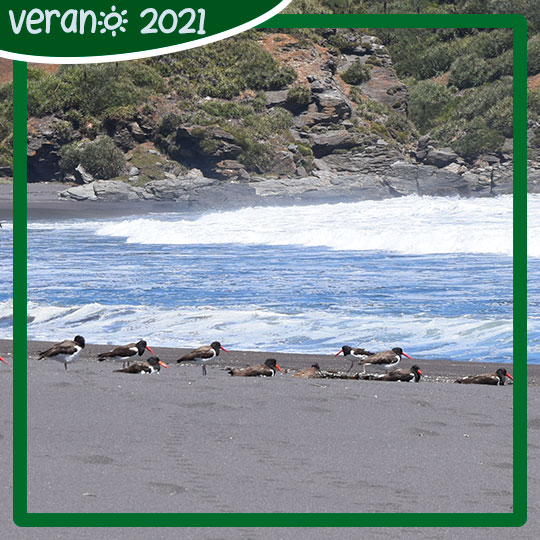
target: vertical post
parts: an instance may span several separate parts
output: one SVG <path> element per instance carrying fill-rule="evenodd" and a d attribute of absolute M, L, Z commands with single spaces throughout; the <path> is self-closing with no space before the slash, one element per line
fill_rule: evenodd
<path fill-rule="evenodd" d="M 513 432 L 514 436 L 513 457 L 513 500 L 514 513 L 518 515 L 520 520 L 524 523 L 527 515 L 527 345 L 527 186 L 527 84 L 527 28 L 525 17 L 520 17 L 513 29 L 513 125 L 514 132 L 513 177 L 513 278 L 514 288 L 513 292 L 514 306 L 513 320 L 514 328 L 514 377 L 515 385 L 513 394 L 514 406 Z"/>
<path fill-rule="evenodd" d="M 25 62 L 13 61 L 13 168 L 14 172 L 13 183 L 13 518 L 16 523 L 21 524 L 27 512 L 27 327 L 27 186 L 27 66 Z"/>

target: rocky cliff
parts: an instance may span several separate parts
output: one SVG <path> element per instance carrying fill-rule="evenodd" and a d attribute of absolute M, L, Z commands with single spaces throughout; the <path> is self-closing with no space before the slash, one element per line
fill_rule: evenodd
<path fill-rule="evenodd" d="M 29 181 L 58 180 L 70 184 L 60 197 L 75 200 L 176 200 L 194 204 L 226 198 L 236 202 L 271 201 L 291 198 L 308 201 L 320 198 L 381 198 L 412 194 L 433 195 L 490 196 L 512 192 L 511 138 L 502 151 L 477 156 L 474 160 L 466 160 L 428 136 L 421 136 L 408 118 L 408 87 L 397 76 L 386 48 L 373 35 L 328 29 L 323 32 L 319 44 L 285 33 L 268 32 L 257 34 L 257 45 L 295 75 L 280 88 L 258 92 L 248 89 L 229 99 L 195 93 L 187 107 L 182 92 L 170 82 L 172 78 L 167 71 L 167 92 L 149 96 L 143 103 L 121 114 L 111 114 L 98 126 L 69 122 L 57 114 L 33 118 L 29 122 L 28 157 Z M 125 166 L 118 176 L 106 180 L 90 173 L 80 163 L 68 173 L 61 171 L 60 160 L 65 144 L 82 144 L 101 133 L 111 138 L 125 156 Z M 540 167 L 531 162 L 529 190 L 537 192 L 539 188 Z M 339 38 L 339 48 L 332 45 Z"/>

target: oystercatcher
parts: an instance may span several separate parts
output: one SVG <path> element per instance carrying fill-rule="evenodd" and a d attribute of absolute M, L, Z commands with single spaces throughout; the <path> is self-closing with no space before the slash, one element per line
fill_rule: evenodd
<path fill-rule="evenodd" d="M 160 372 L 160 366 L 167 368 L 170 368 L 167 364 L 163 362 L 156 356 L 152 356 L 145 361 L 139 361 L 135 362 L 129 366 L 118 370 L 114 370 L 114 372 L 124 373 L 141 374 L 152 374 Z"/>
<path fill-rule="evenodd" d="M 455 383 L 464 384 L 475 384 L 494 385 L 498 385 L 503 386 L 505 383 L 505 377 L 507 377 L 513 381 L 513 377 L 509 374 L 505 368 L 498 368 L 495 373 L 489 373 L 469 376 L 456 380 Z"/>
<path fill-rule="evenodd" d="M 419 367 L 417 365 L 413 365 L 409 370 L 405 369 L 395 369 L 388 373 L 383 375 L 374 377 L 372 380 L 387 381 L 394 381 L 409 382 L 414 379 L 414 382 L 419 382 L 421 377 L 423 374 Z"/>
<path fill-rule="evenodd" d="M 363 374 L 365 373 L 366 365 L 373 365 L 384 368 L 387 371 L 396 367 L 401 360 L 402 355 L 412 360 L 414 360 L 410 356 L 403 352 L 402 348 L 396 347 L 390 350 L 377 353 L 367 356 L 360 360 L 360 363 L 363 367 Z"/>
<path fill-rule="evenodd" d="M 351 364 L 347 372 L 348 373 L 350 372 L 353 366 L 355 360 L 361 360 L 368 356 L 374 355 L 374 353 L 361 348 L 353 348 L 345 344 L 340 351 L 334 355 L 335 357 L 342 353 L 343 353 L 345 359 L 350 360 Z"/>
<path fill-rule="evenodd" d="M 227 372 L 228 371 L 231 376 L 254 377 L 273 377 L 278 369 L 281 373 L 282 371 L 275 359 L 268 359 L 261 365 L 256 365 L 238 369 L 232 368 L 228 368 Z"/>
<path fill-rule="evenodd" d="M 6 365 L 10 365 L 9 364 L 6 360 L 1 357 L 0 356 L 0 361 L 6 364 Z"/>
<path fill-rule="evenodd" d="M 85 346 L 85 338 L 77 334 L 73 340 L 65 340 L 54 345 L 45 351 L 39 353 L 38 361 L 45 358 L 49 358 L 63 363 L 66 370 L 68 363 L 71 363 L 80 353 Z"/>
<path fill-rule="evenodd" d="M 177 363 L 193 361 L 194 362 L 202 365 L 202 374 L 206 376 L 207 375 L 206 364 L 214 360 L 219 354 L 221 349 L 222 350 L 229 353 L 218 341 L 214 341 L 208 346 L 202 346 L 187 353 L 177 360 Z"/>
<path fill-rule="evenodd" d="M 323 376 L 320 370 L 320 367 L 318 363 L 313 363 L 310 368 L 305 369 L 297 371 L 293 374 L 293 377 L 302 378 L 322 378 Z"/>
<path fill-rule="evenodd" d="M 106 359 L 110 359 L 116 361 L 122 361 L 124 366 L 129 365 L 129 361 L 137 356 L 142 356 L 147 349 L 151 354 L 155 355 L 154 351 L 148 346 L 146 341 L 141 339 L 136 343 L 131 343 L 123 346 L 119 346 L 108 352 L 100 353 L 98 356 L 98 361 L 102 361 Z"/>

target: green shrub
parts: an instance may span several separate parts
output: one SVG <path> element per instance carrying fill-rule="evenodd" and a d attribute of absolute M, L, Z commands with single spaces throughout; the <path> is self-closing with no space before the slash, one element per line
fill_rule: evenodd
<path fill-rule="evenodd" d="M 290 129 L 294 123 L 294 115 L 289 111 L 280 107 L 276 107 L 271 111 L 262 117 L 261 127 L 259 129 L 263 128 L 262 134 L 268 136 Z"/>
<path fill-rule="evenodd" d="M 534 131 L 534 135 L 530 138 L 529 142 L 529 146 L 533 148 L 540 148 L 540 129 L 538 129 Z"/>
<path fill-rule="evenodd" d="M 97 178 L 106 179 L 114 177 L 121 173 L 125 166 L 125 159 L 123 154 L 116 146 L 113 140 L 106 136 L 101 136 L 86 145 L 82 151 L 81 158 L 81 163 L 85 170 Z"/>
<path fill-rule="evenodd" d="M 62 171 L 66 173 L 72 173 L 79 164 L 80 164 L 81 160 L 82 143 L 78 142 L 70 144 L 64 145 L 60 150 L 59 155 L 60 159 L 59 162 L 59 166 Z"/>
<path fill-rule="evenodd" d="M 374 66 L 382 66 L 382 62 L 379 57 L 378 57 L 374 55 L 370 55 L 366 60 L 366 64 L 368 64 Z"/>
<path fill-rule="evenodd" d="M 210 100 L 203 102 L 201 107 L 203 111 L 215 117 L 230 119 L 240 119 L 254 113 L 254 109 L 249 105 L 245 105 L 229 101 Z"/>
<path fill-rule="evenodd" d="M 489 66 L 487 74 L 487 81 L 493 81 L 499 79 L 505 76 L 513 76 L 513 51 L 511 50 L 503 53 L 499 56 L 489 61 Z"/>
<path fill-rule="evenodd" d="M 528 41 L 527 46 L 527 73 L 530 77 L 530 75 L 534 75 L 540 72 L 540 35 L 535 35 Z"/>
<path fill-rule="evenodd" d="M 328 37 L 328 43 L 333 47 L 337 49 L 342 52 L 351 52 L 362 43 L 362 36 L 360 32 L 354 30 L 344 29 L 337 29 L 336 33 Z"/>
<path fill-rule="evenodd" d="M 341 73 L 341 77 L 346 83 L 355 85 L 360 84 L 369 80 L 370 78 L 370 68 L 363 64 L 360 60 L 356 60 L 345 72 Z"/>
<path fill-rule="evenodd" d="M 311 89 L 304 85 L 296 85 L 289 89 L 287 95 L 287 102 L 293 105 L 302 106 L 308 105 L 311 101 Z"/>
<path fill-rule="evenodd" d="M 508 97 L 512 97 L 513 92 L 512 85 L 512 78 L 508 77 L 495 82 L 478 88 L 473 88 L 465 92 L 459 101 L 455 101 L 457 105 L 453 112 L 453 118 L 457 119 L 462 118 L 470 120 L 483 116 L 495 103 L 499 102 Z"/>
<path fill-rule="evenodd" d="M 13 108 L 12 89 L 12 83 L 9 83 L 0 85 L 0 141 L 6 138 L 12 131 Z"/>
<path fill-rule="evenodd" d="M 430 81 L 421 81 L 409 87 L 409 116 L 411 120 L 421 131 L 425 132 L 434 126 L 438 117 L 449 104 L 452 100 L 452 95 L 448 88 L 442 84 Z"/>
<path fill-rule="evenodd" d="M 121 123 L 128 122 L 133 119 L 135 112 L 135 107 L 132 105 L 127 105 L 125 106 L 115 106 L 107 108 L 103 113 L 102 116 L 104 126 L 108 129 L 114 128 L 117 124 Z"/>
<path fill-rule="evenodd" d="M 406 143 L 410 136 L 411 136 L 412 130 L 411 126 L 405 115 L 392 110 L 389 110 L 385 124 L 388 129 L 395 131 L 395 137 L 402 143 Z"/>
<path fill-rule="evenodd" d="M 536 90 L 530 89 L 527 93 L 527 109 L 530 116 L 540 117 L 540 90 Z"/>
<path fill-rule="evenodd" d="M 181 122 L 181 118 L 177 113 L 171 112 L 165 115 L 162 120 L 158 129 L 159 133 L 165 136 L 169 135 L 171 133 L 177 129 Z"/>
<path fill-rule="evenodd" d="M 513 138 L 513 101 L 512 97 L 507 97 L 502 100 L 495 103 L 487 112 L 485 116 L 487 125 L 494 130 L 503 134 L 507 138 Z"/>
<path fill-rule="evenodd" d="M 490 31 L 482 31 L 468 41 L 467 46 L 467 50 L 471 53 L 486 59 L 491 58 L 497 58 L 506 51 L 511 50 L 513 45 L 512 40 L 512 32 L 506 29 L 495 29 Z"/>
<path fill-rule="evenodd" d="M 110 137 L 105 136 L 101 136 L 85 145 L 78 143 L 63 146 L 60 152 L 60 158 L 59 165 L 62 170 L 66 172 L 72 172 L 80 163 L 88 173 L 97 178 L 104 179 L 108 179 L 116 176 L 121 173 L 125 166 L 125 159 L 123 154 L 116 146 L 114 142 Z"/>
<path fill-rule="evenodd" d="M 452 64 L 449 75 L 449 83 L 459 89 L 463 89 L 480 86 L 486 81 L 487 77 L 488 65 L 485 60 L 477 56 L 470 54 L 458 57 Z"/>
<path fill-rule="evenodd" d="M 211 44 L 199 49 L 180 52 L 158 59 L 150 59 L 146 61 L 151 65 L 159 64 L 164 75 L 183 78 L 185 85 L 189 82 L 200 96 L 229 99 L 238 95 L 244 90 L 248 88 L 255 90 L 276 90 L 281 89 L 292 83 L 296 78 L 296 74 L 292 68 L 280 65 L 275 58 L 266 51 L 253 38 L 248 31 L 238 36 Z"/>
<path fill-rule="evenodd" d="M 451 142 L 451 147 L 461 156 L 466 159 L 471 160 L 479 156 L 480 154 L 500 151 L 505 141 L 503 134 L 490 128 L 481 120 L 475 120 L 464 127 L 464 132 L 462 136 Z"/>
<path fill-rule="evenodd" d="M 108 108 L 139 104 L 150 94 L 164 90 L 164 83 L 158 72 L 143 63 L 138 61 L 109 64 L 62 66 L 56 74 L 47 74 L 38 69 L 30 69 L 28 80 L 28 110 L 30 115 L 38 116 L 76 109 L 82 113 L 100 117 Z"/>
<path fill-rule="evenodd" d="M 56 122 L 53 126 L 53 131 L 55 136 L 59 141 L 64 143 L 68 142 L 72 139 L 73 135 L 73 129 L 71 123 L 67 121 L 61 120 Z"/>

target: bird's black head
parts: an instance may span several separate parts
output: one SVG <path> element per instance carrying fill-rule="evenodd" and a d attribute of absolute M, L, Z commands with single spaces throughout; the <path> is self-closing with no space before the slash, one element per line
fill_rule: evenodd
<path fill-rule="evenodd" d="M 512 377 L 507 371 L 505 368 L 501 368 L 497 369 L 496 374 L 498 376 L 500 383 L 499 381 L 500 386 L 505 384 L 505 378 L 508 377 L 512 380 Z"/>
<path fill-rule="evenodd" d="M 218 355 L 221 348 L 221 343 L 218 341 L 213 341 L 210 346 L 215 350 Z"/>
<path fill-rule="evenodd" d="M 167 368 L 171 367 L 170 366 L 159 359 L 159 357 L 155 356 L 151 356 L 147 361 L 150 366 L 151 366 L 158 371 L 160 370 L 160 366 Z"/>
<path fill-rule="evenodd" d="M 75 342 L 83 348 L 85 347 L 85 340 L 83 336 L 78 335 L 76 335 L 73 341 Z"/>
<path fill-rule="evenodd" d="M 403 349 L 399 347 L 396 347 L 392 349 L 393 352 L 400 356 L 403 355 Z"/>
<path fill-rule="evenodd" d="M 314 363 L 310 366 L 313 368 L 320 371 L 320 367 L 318 363 Z"/>
<path fill-rule="evenodd" d="M 348 346 L 349 345 L 344 345 L 341 350 L 342 350 L 344 356 L 348 356 L 351 352 L 352 351 L 352 347 Z"/>
<path fill-rule="evenodd" d="M 156 356 L 151 356 L 146 360 L 152 367 L 156 367 L 159 366 L 160 359 Z M 159 367 L 158 368 L 159 370 Z"/>
<path fill-rule="evenodd" d="M 271 359 L 267 359 L 264 364 L 275 372 L 277 370 L 281 372 L 283 372 L 279 365 L 277 363 L 276 359 L 270 358 Z"/>
<path fill-rule="evenodd" d="M 411 372 L 415 373 L 414 374 L 414 380 L 415 382 L 419 382 L 421 377 L 423 374 L 419 367 L 420 366 L 414 365 L 411 368 Z"/>
<path fill-rule="evenodd" d="M 143 355 L 145 350 L 146 350 L 147 344 L 147 343 L 145 340 L 141 339 L 136 343 L 136 347 L 138 351 L 138 355 L 141 356 Z"/>

